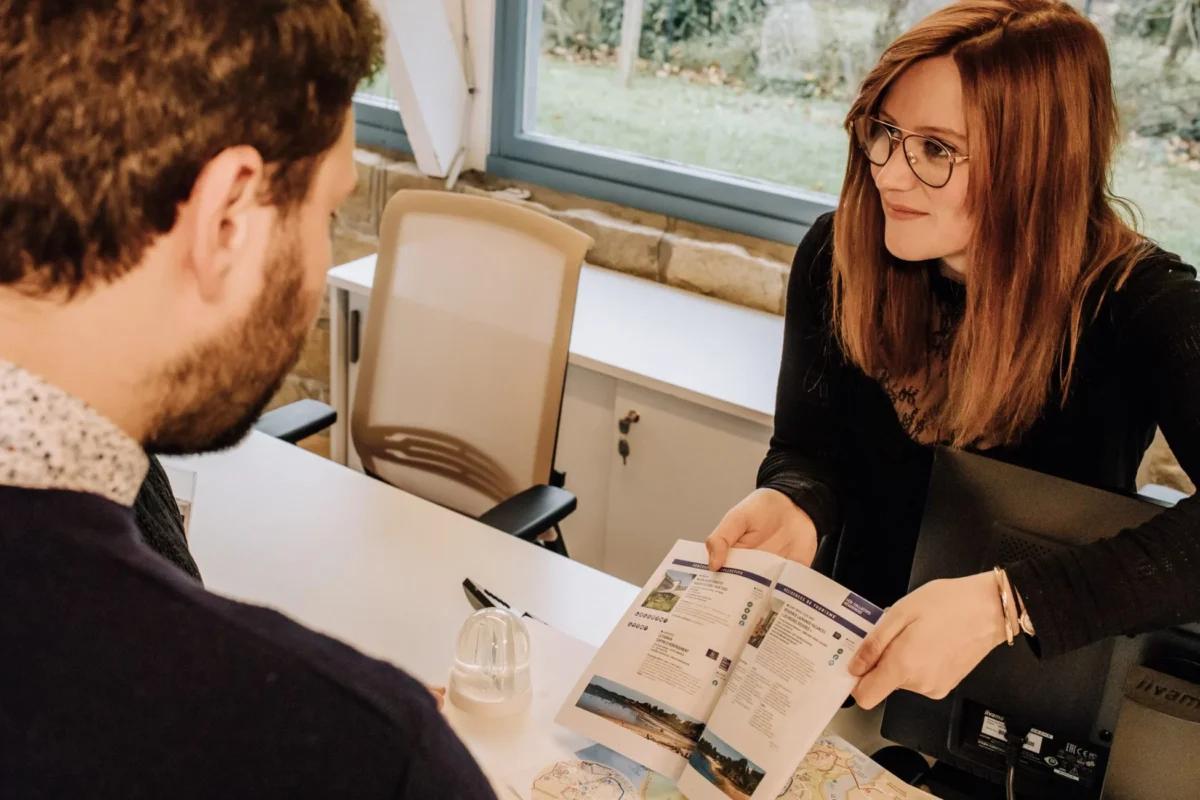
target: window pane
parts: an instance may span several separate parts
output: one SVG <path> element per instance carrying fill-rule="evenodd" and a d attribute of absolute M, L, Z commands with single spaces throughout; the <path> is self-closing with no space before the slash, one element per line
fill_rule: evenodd
<path fill-rule="evenodd" d="M 826 15 L 802 4 L 744 0 L 644 0 L 638 56 L 626 84 L 618 62 L 624 2 L 620 0 L 544 0 L 542 7 L 542 38 L 535 91 L 527 93 L 528 102 L 537 101 L 529 117 L 536 132 L 703 168 L 836 194 L 844 169 L 846 138 L 839 125 L 845 112 L 845 92 L 833 92 L 844 65 L 823 63 L 836 53 L 832 29 L 825 41 L 805 28 L 806 20 L 845 16 L 836 10 Z M 794 48 L 811 44 L 803 57 Z M 862 17 L 872 12 L 860 8 L 852 13 Z"/>
<path fill-rule="evenodd" d="M 375 76 L 363 82 L 358 89 L 358 93 L 382 99 L 392 100 L 390 83 L 386 69 L 381 69 Z"/>
<path fill-rule="evenodd" d="M 856 85 L 891 39 L 947 0 L 601 0 L 545 0 L 529 3 L 542 22 L 536 67 L 527 88 L 525 116 L 530 131 L 583 144 L 830 194 L 838 193 L 845 166 L 848 138 L 840 127 Z M 1128 135 L 1116 166 L 1116 187 L 1144 213 L 1146 232 L 1196 264 L 1200 258 L 1200 142 L 1200 53 L 1190 31 L 1200 28 L 1200 0 L 1076 0 L 1108 36 L 1122 117 Z M 642 6 L 637 59 L 625 80 L 619 60 L 623 11 L 626 6 Z M 1172 26 L 1172 14 L 1185 6 L 1195 23 Z"/>
<path fill-rule="evenodd" d="M 1092 1 L 1090 12 L 1109 40 L 1114 82 L 1125 136 L 1115 166 L 1114 191 L 1132 201 L 1143 217 L 1143 232 L 1193 265 L 1200 265 L 1200 145 L 1200 49 L 1191 32 L 1200 29 L 1200 0 L 1122 0 L 1118 2 Z"/>

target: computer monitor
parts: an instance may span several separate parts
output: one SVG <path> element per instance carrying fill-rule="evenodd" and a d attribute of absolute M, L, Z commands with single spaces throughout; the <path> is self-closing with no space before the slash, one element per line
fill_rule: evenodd
<path fill-rule="evenodd" d="M 937 702 L 904 690 L 888 699 L 881 728 L 884 737 L 937 759 L 947 795 L 957 779 L 963 797 L 998 797 L 1007 771 L 1002 724 L 1033 726 L 1032 750 L 1023 750 L 1015 773 L 1018 798 L 1099 798 L 1128 669 L 1138 663 L 1175 673 L 1178 664 L 1200 664 L 1200 624 L 1139 635 L 1106 640 L 1056 658 L 1040 661 L 1024 643 L 996 648 L 947 698 Z M 965 452 L 941 448 L 936 455 L 910 581 L 910 591 L 931 580 L 976 574 L 1001 564 L 1110 536 L 1159 514 L 1166 506 L 1147 498 L 1104 491 Z"/>

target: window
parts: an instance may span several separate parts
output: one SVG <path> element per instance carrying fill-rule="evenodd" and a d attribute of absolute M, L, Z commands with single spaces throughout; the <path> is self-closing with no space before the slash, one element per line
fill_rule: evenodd
<path fill-rule="evenodd" d="M 402 123 L 397 104 L 392 95 L 386 71 L 381 71 L 378 75 L 363 84 L 354 97 L 357 143 L 407 152 L 412 151 Z"/>
<path fill-rule="evenodd" d="M 774 239 L 796 241 L 816 215 L 833 207 L 845 167 L 847 140 L 841 125 L 853 92 L 884 46 L 899 33 L 949 0 L 513 0 L 501 4 L 497 21 L 496 110 L 490 171 Z M 1147 233 L 1195 264 L 1200 258 L 1200 111 L 1200 50 L 1193 31 L 1200 29 L 1200 0 L 1077 0 L 1109 38 L 1116 87 L 1127 134 L 1116 168 L 1116 188 L 1142 209 Z M 642 8 L 636 61 L 620 59 L 624 10 Z"/>
<path fill-rule="evenodd" d="M 821 110 L 798 99 L 768 92 L 755 81 L 755 31 L 761 33 L 769 5 L 763 0 L 512 0 L 498 4 L 493 153 L 487 168 L 494 173 L 782 241 L 797 241 L 814 218 L 833 207 L 839 174 L 825 165 L 813 168 L 822 181 L 791 180 L 792 163 L 811 163 L 799 119 Z M 643 6 L 638 56 L 625 83 L 617 59 L 624 5 Z M 845 141 L 832 123 L 821 132 L 832 140 Z M 707 68 L 728 58 L 729 68 Z"/>
<path fill-rule="evenodd" d="M 1200 38 L 1200 0 L 1088 0 L 1082 4 L 1108 38 L 1115 89 L 1125 136 L 1114 168 L 1114 190 L 1133 202 L 1142 217 L 1144 233 L 1189 263 L 1200 266 L 1200 136 Z"/>

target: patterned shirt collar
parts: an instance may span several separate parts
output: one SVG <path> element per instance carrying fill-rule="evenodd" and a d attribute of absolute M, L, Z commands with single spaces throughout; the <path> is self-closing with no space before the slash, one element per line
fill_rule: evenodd
<path fill-rule="evenodd" d="M 148 458 L 139 443 L 87 404 L 16 365 L 0 360 L 0 484 L 35 489 L 53 489 L 93 493 L 125 506 L 132 506 L 148 469 Z"/>

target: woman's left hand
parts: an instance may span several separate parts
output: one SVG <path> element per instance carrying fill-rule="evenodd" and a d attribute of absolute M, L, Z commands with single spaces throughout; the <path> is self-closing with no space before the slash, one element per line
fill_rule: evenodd
<path fill-rule="evenodd" d="M 859 706 L 868 709 L 873 708 L 899 687 L 936 699 L 942 699 L 996 646 L 1006 641 L 1003 612 L 997 585 L 991 572 L 962 578 L 938 580 L 923 585 L 890 607 L 860 647 L 849 665 L 850 674 L 861 677 L 853 694 Z"/>

